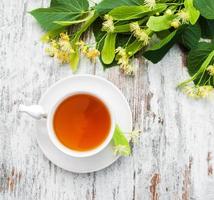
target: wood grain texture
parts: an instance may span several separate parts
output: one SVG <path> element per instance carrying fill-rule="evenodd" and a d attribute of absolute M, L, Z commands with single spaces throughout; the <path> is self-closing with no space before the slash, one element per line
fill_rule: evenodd
<path fill-rule="evenodd" d="M 158 200 L 186 200 L 190 199 L 199 200 L 214 200 L 214 177 L 213 173 L 214 161 L 214 107 L 212 101 L 194 101 L 187 98 L 176 90 L 176 84 L 188 76 L 182 61 L 182 54 L 176 45 L 161 62 L 155 65 L 141 59 L 135 60 L 136 74 L 134 78 L 124 76 L 115 67 L 104 72 L 98 60 L 97 65 L 92 65 L 88 60 L 82 59 L 78 73 L 96 74 L 104 77 L 111 81 L 120 88 L 128 100 L 133 112 L 134 126 L 141 129 L 142 133 L 139 145 L 133 147 L 133 156 L 126 158 L 122 158 L 106 169 L 91 174 L 74 174 L 60 169 L 47 160 L 38 146 L 35 137 L 35 121 L 24 115 L 19 115 L 17 111 L 18 105 L 22 103 L 29 105 L 38 102 L 43 92 L 56 81 L 72 73 L 68 66 L 62 66 L 44 54 L 44 46 L 39 41 L 42 31 L 27 11 L 39 7 L 48 5 L 48 1 L 36 0 L 3 0 L 0 4 L 0 90 L 1 94 L 0 101 L 0 200 L 141 200 Z M 93 38 L 88 38 L 88 41 L 93 41 Z"/>

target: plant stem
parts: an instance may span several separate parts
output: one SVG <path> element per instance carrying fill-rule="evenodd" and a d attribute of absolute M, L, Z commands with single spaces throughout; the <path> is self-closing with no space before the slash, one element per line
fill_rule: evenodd
<path fill-rule="evenodd" d="M 81 36 L 88 28 L 97 18 L 99 16 L 98 13 L 94 11 L 94 14 L 84 23 L 83 24 L 80 29 L 81 30 L 77 31 L 75 35 L 73 40 L 75 43 L 79 40 Z"/>
<path fill-rule="evenodd" d="M 180 88 L 186 85 L 190 82 L 195 80 L 200 74 L 204 72 L 214 56 L 214 49 L 208 56 L 201 66 L 199 70 L 192 76 L 193 77 L 179 84 L 177 87 Z"/>

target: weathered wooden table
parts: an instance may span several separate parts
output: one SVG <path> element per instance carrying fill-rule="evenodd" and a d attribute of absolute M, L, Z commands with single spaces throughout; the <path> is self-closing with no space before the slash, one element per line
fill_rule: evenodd
<path fill-rule="evenodd" d="M 0 4 L 0 89 L 1 93 L 0 102 L 0 200 L 88 200 L 92 199 L 101 200 L 142 200 L 153 199 L 172 200 L 183 199 L 214 200 L 214 178 L 213 174 L 214 160 L 213 156 L 214 150 L 214 110 L 213 103 L 209 101 L 194 101 L 187 98 L 175 89 L 177 83 L 188 76 L 184 66 L 181 52 L 176 45 L 159 64 L 155 65 L 143 60 L 134 60 L 137 72 L 134 78 L 126 77 L 119 72 L 117 67 L 103 72 L 99 60 L 95 66 L 85 59 L 81 59 L 79 73 L 87 73 L 102 76 L 116 84 L 122 91 L 128 100 L 132 109 L 135 128 L 140 128 L 143 132 L 138 146 L 133 147 L 133 156 L 126 158 L 122 158 L 106 169 L 95 173 L 85 174 L 75 174 L 62 170 L 47 160 L 38 146 L 35 137 L 35 121 L 27 116 L 18 114 L 17 109 L 20 103 L 28 104 L 37 103 L 44 91 L 56 81 L 72 73 L 68 66 L 62 66 L 44 54 L 44 46 L 38 41 L 42 33 L 39 26 L 27 12 L 35 8 L 48 5 L 48 1 L 38 0 L 3 0 Z"/>

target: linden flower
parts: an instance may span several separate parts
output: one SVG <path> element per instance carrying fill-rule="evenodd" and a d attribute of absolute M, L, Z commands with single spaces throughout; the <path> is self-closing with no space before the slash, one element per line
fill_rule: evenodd
<path fill-rule="evenodd" d="M 130 25 L 130 30 L 131 32 L 135 32 L 136 30 L 140 30 L 141 29 L 138 23 L 139 22 L 134 22 L 130 23 L 129 27 Z"/>
<path fill-rule="evenodd" d="M 89 48 L 89 47 L 84 41 L 81 40 L 75 44 L 79 46 L 81 51 L 83 54 L 83 55 L 87 55 Z"/>
<path fill-rule="evenodd" d="M 57 55 L 55 55 L 58 60 L 59 60 L 64 64 L 65 63 L 69 63 L 70 59 L 70 54 L 68 52 L 62 51 L 59 50 L 56 54 Z"/>
<path fill-rule="evenodd" d="M 120 59 L 119 57 L 117 64 L 119 64 L 121 69 L 125 69 L 126 68 L 125 65 L 126 67 L 129 63 L 129 61 L 128 57 L 121 57 Z"/>
<path fill-rule="evenodd" d="M 120 66 L 120 68 L 122 71 L 123 72 L 127 75 L 133 75 L 134 71 L 133 67 L 134 66 L 130 65 L 129 60 L 129 58 L 127 54 L 125 49 L 121 47 L 118 47 L 115 51 L 117 54 L 116 58 L 117 60 L 117 64 L 121 65 Z"/>
<path fill-rule="evenodd" d="M 70 39 L 67 33 L 60 33 L 60 37 L 58 43 L 59 46 L 61 50 L 69 53 L 73 53 L 74 51 L 71 45 L 70 40 Z"/>
<path fill-rule="evenodd" d="M 64 51 L 73 53 L 74 51 L 72 48 L 72 47 L 69 41 L 61 40 L 60 39 L 58 43 L 59 45 L 61 50 Z"/>
<path fill-rule="evenodd" d="M 167 9 L 165 12 L 166 15 L 172 15 L 173 13 L 171 9 Z"/>
<path fill-rule="evenodd" d="M 134 74 L 134 70 L 132 65 L 128 63 L 130 62 L 129 61 L 128 57 L 121 57 L 120 59 L 119 57 L 117 64 L 121 65 L 119 67 L 121 71 L 127 75 L 132 75 Z"/>
<path fill-rule="evenodd" d="M 77 45 L 81 47 L 85 46 L 86 45 L 84 41 L 83 40 L 79 40 L 81 41 L 76 42 L 76 46 Z"/>
<path fill-rule="evenodd" d="M 129 155 L 130 152 L 128 147 L 124 145 L 118 145 L 114 147 L 114 154 L 117 155 Z"/>
<path fill-rule="evenodd" d="M 188 23 L 189 21 L 189 13 L 187 12 L 183 9 L 184 10 L 182 10 L 177 13 L 179 20 L 181 20 L 182 23 Z"/>
<path fill-rule="evenodd" d="M 198 99 L 201 98 L 206 98 L 213 94 L 214 90 L 214 88 L 212 86 L 208 85 L 203 85 L 205 86 L 186 86 L 183 90 L 183 92 L 189 96 L 190 97 Z"/>
<path fill-rule="evenodd" d="M 100 53 L 97 49 L 92 49 L 88 50 L 88 52 L 86 54 L 87 58 L 88 58 L 93 62 L 95 62 L 96 58 L 97 57 L 101 54 Z"/>
<path fill-rule="evenodd" d="M 120 47 L 118 47 L 115 51 L 117 54 L 118 55 L 122 57 L 128 56 L 127 55 L 126 50 L 124 48 Z"/>
<path fill-rule="evenodd" d="M 113 32 L 115 27 L 114 26 L 113 17 L 107 14 L 104 16 L 105 21 L 102 23 L 102 31 L 105 31 L 110 33 Z"/>
<path fill-rule="evenodd" d="M 130 64 L 126 65 L 120 65 L 120 69 L 127 75 L 133 75 L 134 73 L 134 69 L 132 65 Z"/>
<path fill-rule="evenodd" d="M 145 30 L 141 29 L 138 31 L 136 31 L 134 35 L 135 35 L 135 37 L 141 41 L 143 41 L 143 45 L 146 46 L 149 44 L 150 37 L 148 35 Z"/>
<path fill-rule="evenodd" d="M 209 65 L 206 70 L 208 71 L 209 75 L 214 76 L 214 65 Z"/>
<path fill-rule="evenodd" d="M 141 132 L 140 130 L 135 130 L 131 132 L 128 134 L 128 141 L 132 141 L 134 143 L 138 143 L 139 141 L 140 136 Z"/>
<path fill-rule="evenodd" d="M 213 90 L 214 91 L 212 86 L 207 86 L 209 85 L 205 86 L 200 86 L 198 89 L 198 96 L 202 98 L 205 98 L 211 95 L 212 92 L 213 94 Z"/>
<path fill-rule="evenodd" d="M 89 47 L 84 41 L 81 40 L 75 44 L 79 46 L 82 53 L 84 55 L 93 62 L 95 62 L 96 58 L 97 57 L 101 54 L 100 53 L 97 49 L 90 49 Z"/>
<path fill-rule="evenodd" d="M 171 26 L 176 29 L 180 26 L 180 24 L 179 20 L 174 20 L 171 22 Z"/>
<path fill-rule="evenodd" d="M 156 0 L 145 0 L 144 3 L 144 4 L 150 8 L 151 9 L 153 9 L 154 8 L 156 4 Z"/>
<path fill-rule="evenodd" d="M 70 39 L 67 33 L 60 33 L 60 39 L 67 41 L 71 40 Z"/>
<path fill-rule="evenodd" d="M 49 56 L 54 57 L 57 52 L 58 52 L 59 46 L 57 42 L 55 41 L 57 40 L 52 40 L 50 43 L 50 47 L 47 47 L 45 50 L 45 51 Z"/>
<path fill-rule="evenodd" d="M 150 38 L 146 32 L 145 30 L 141 29 L 138 23 L 139 22 L 132 22 L 134 23 L 130 23 L 130 29 L 133 34 L 139 41 L 143 41 L 143 45 L 146 46 L 148 45 Z"/>

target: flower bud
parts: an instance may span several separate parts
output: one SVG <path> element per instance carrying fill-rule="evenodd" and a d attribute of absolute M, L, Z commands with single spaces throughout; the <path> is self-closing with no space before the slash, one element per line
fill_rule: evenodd
<path fill-rule="evenodd" d="M 172 15 L 173 13 L 171 9 L 167 9 L 165 12 L 166 15 Z"/>
<path fill-rule="evenodd" d="M 176 29 L 180 26 L 180 22 L 177 20 L 171 22 L 171 26 L 175 28 Z"/>

